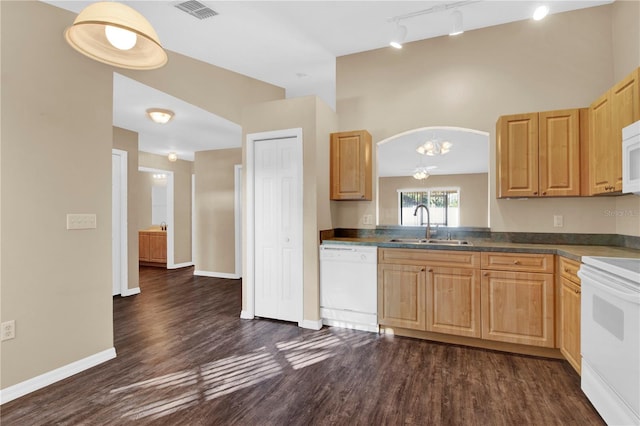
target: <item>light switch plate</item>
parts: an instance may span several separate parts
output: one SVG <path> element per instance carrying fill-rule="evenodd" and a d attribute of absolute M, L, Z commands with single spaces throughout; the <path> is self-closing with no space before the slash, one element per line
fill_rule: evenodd
<path fill-rule="evenodd" d="M 67 214 L 67 229 L 70 230 L 95 229 L 97 226 L 96 214 Z"/>
<path fill-rule="evenodd" d="M 554 215 L 554 227 L 563 227 L 563 216 L 561 215 Z"/>

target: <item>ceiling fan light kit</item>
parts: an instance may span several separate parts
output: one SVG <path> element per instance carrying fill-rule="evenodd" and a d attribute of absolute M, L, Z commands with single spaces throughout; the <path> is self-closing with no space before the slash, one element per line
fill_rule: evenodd
<path fill-rule="evenodd" d="M 168 58 L 153 27 L 142 15 L 130 7 L 116 2 L 98 2 L 90 5 L 80 12 L 74 21 L 73 25 L 67 28 L 64 35 L 70 46 L 87 57 L 106 64 L 121 68 L 140 70 L 148 70 L 160 68 L 167 63 Z"/>

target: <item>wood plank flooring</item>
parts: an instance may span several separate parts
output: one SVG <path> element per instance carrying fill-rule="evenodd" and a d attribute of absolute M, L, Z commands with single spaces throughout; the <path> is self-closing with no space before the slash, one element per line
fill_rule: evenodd
<path fill-rule="evenodd" d="M 241 290 L 239 281 L 192 276 L 193 268 L 169 271 L 158 268 L 142 267 L 140 283 L 142 294 L 126 298 L 114 297 L 115 343 L 117 358 L 2 406 L 0 418 L 2 426 L 19 425 L 318 425 L 600 425 L 605 424 L 580 390 L 579 378 L 566 361 L 523 356 L 397 337 L 325 327 L 320 331 L 304 330 L 292 324 L 268 320 L 240 320 Z"/>

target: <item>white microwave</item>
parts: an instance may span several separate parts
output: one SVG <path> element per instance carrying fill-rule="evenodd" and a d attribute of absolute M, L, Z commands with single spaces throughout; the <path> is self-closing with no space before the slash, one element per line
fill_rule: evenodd
<path fill-rule="evenodd" d="M 640 120 L 622 129 L 622 166 L 623 178 L 622 193 L 633 193 L 640 196 Z"/>

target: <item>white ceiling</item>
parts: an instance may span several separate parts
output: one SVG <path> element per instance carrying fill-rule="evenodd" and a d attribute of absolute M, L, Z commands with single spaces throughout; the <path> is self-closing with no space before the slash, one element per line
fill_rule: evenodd
<path fill-rule="evenodd" d="M 179 1 L 121 1 L 142 13 L 154 27 L 165 48 L 284 88 L 288 97 L 317 95 L 335 109 L 335 57 L 380 48 L 387 48 L 395 27 L 391 18 L 436 7 L 442 9 L 457 2 L 425 1 L 199 1 L 220 14 L 200 21 L 174 7 Z M 131 89 L 138 82 L 121 82 L 125 92 L 115 86 L 114 101 L 114 125 L 138 132 L 149 152 L 164 154 L 173 146 L 187 158 L 192 158 L 195 150 L 228 147 L 231 127 L 214 117 L 208 117 L 211 121 L 197 126 L 192 122 L 178 133 L 169 131 L 178 127 L 180 116 L 207 119 L 203 110 L 193 111 L 178 99 L 155 92 L 155 98 L 147 98 L 150 88 Z M 599 1 L 557 0 L 537 1 L 488 1 L 470 2 L 458 8 L 463 12 L 465 33 L 456 37 L 473 37 L 471 30 L 530 18 L 535 6 L 543 2 L 550 5 L 550 14 L 611 3 L 611 0 Z M 450 8 L 401 20 L 401 24 L 408 28 L 407 42 L 447 35 L 452 25 L 451 14 L 454 9 Z M 161 106 L 150 104 L 149 99 L 181 112 L 165 129 L 149 128 L 147 118 L 137 109 L 130 109 L 129 114 L 119 111 L 120 105 Z M 40 0 L 78 13 L 92 1 Z M 220 136 L 210 129 L 219 126 Z M 531 25 L 544 25 L 540 22 L 531 21 Z M 208 129 L 204 138 L 202 128 Z M 235 145 L 240 146 L 239 135 Z"/>

